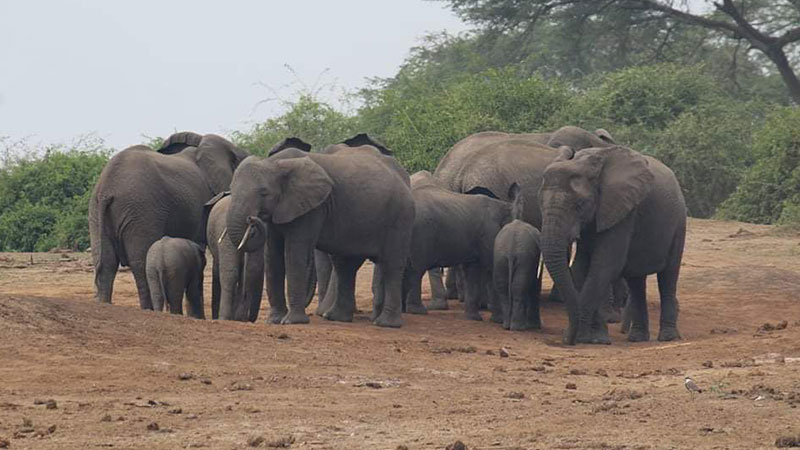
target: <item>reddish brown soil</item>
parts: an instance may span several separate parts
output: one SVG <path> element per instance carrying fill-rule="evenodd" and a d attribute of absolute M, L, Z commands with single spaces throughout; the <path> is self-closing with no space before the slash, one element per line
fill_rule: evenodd
<path fill-rule="evenodd" d="M 311 449 L 441 449 L 459 439 L 471 449 L 554 448 L 564 449 L 773 448 L 777 437 L 800 434 L 800 361 L 800 319 L 800 234 L 747 224 L 692 220 L 680 287 L 680 342 L 629 344 L 612 324 L 613 345 L 565 347 L 558 342 L 566 318 L 560 304 L 543 304 L 544 331 L 511 333 L 494 324 L 465 321 L 459 303 L 451 302 L 451 311 L 408 317 L 402 330 L 379 329 L 368 323 L 370 272 L 365 266 L 358 283 L 359 314 L 354 323 L 333 323 L 314 317 L 308 326 L 282 326 L 201 321 L 139 310 L 130 272 L 118 274 L 113 306 L 94 303 L 91 267 L 85 254 L 0 254 L 0 439 L 15 449 L 145 448 L 149 449 L 208 448 L 235 449 L 282 444 Z M 656 337 L 659 312 L 655 279 L 650 281 L 651 336 Z M 706 391 L 692 398 L 682 384 L 687 373 Z M 760 324 L 788 321 L 786 329 L 758 333 Z M 787 358 L 785 362 L 764 361 L 763 355 L 772 352 Z M 55 399 L 55 410 L 36 402 Z M 511 356 L 498 356 L 504 346 Z"/>

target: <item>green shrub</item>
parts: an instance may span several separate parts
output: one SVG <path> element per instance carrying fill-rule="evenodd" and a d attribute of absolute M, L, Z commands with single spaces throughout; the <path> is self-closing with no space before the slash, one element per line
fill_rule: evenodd
<path fill-rule="evenodd" d="M 430 83 L 424 79 L 406 78 L 389 83 L 384 89 L 370 92 L 369 102 L 360 112 L 363 128 L 384 140 L 387 145 L 394 150 L 399 160 L 410 173 L 423 169 L 433 170 L 446 151 L 459 140 L 473 133 L 489 130 L 512 132 L 529 132 L 543 129 L 553 114 L 566 103 L 569 94 L 567 86 L 557 81 L 548 81 L 538 76 L 520 77 L 511 69 L 485 71 L 479 74 L 467 75 L 441 85 Z"/>
<path fill-rule="evenodd" d="M 729 199 L 724 202 L 720 209 L 719 217 L 757 223 L 792 222 L 798 220 L 800 204 L 800 109 L 791 107 L 781 107 L 768 116 L 764 126 L 754 134 L 753 156 L 758 160 L 753 167 L 748 170 L 739 186 Z"/>
<path fill-rule="evenodd" d="M 26 155 L 8 160 L 0 171 L 0 251 L 45 251 L 55 247 L 66 247 L 84 251 L 89 245 L 87 216 L 88 212 L 88 200 L 96 180 L 109 157 L 110 153 L 99 140 L 81 141 L 70 148 L 52 147 L 40 152 L 35 149 L 28 149 Z"/>
<path fill-rule="evenodd" d="M 278 142 L 288 137 L 296 136 L 311 144 L 314 149 L 319 149 L 330 144 L 340 142 L 352 136 L 357 133 L 356 119 L 336 110 L 328 104 L 317 99 L 311 94 L 301 94 L 296 102 L 286 104 L 289 108 L 284 114 L 255 125 L 252 129 L 246 132 L 236 131 L 232 132 L 232 139 L 235 144 L 253 154 L 264 156 Z"/>

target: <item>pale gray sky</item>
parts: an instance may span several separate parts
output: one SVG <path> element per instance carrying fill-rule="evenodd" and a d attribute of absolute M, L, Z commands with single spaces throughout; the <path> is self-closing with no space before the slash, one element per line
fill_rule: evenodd
<path fill-rule="evenodd" d="M 468 28 L 441 4 L 418 0 L 235 0 L 219 1 L 197 0 L 0 0 L 0 136 L 9 136 L 15 140 L 28 137 L 31 143 L 65 143 L 80 135 L 93 132 L 118 149 L 142 142 L 141 135 L 164 136 L 176 130 L 223 133 L 247 127 L 281 111 L 276 101 L 256 107 L 258 101 L 275 96 L 259 82 L 277 89 L 283 97 L 291 99 L 292 83 L 335 85 L 351 90 L 365 85 L 365 77 L 393 75 L 408 53 L 425 33 L 446 30 L 455 33 Z M 284 67 L 292 66 L 296 76 Z"/>

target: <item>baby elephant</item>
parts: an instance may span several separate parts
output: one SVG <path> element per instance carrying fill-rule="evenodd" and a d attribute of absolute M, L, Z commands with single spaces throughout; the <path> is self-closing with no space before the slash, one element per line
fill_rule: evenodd
<path fill-rule="evenodd" d="M 163 311 L 165 300 L 170 314 L 183 314 L 183 297 L 185 291 L 188 301 L 188 315 L 195 318 L 204 319 L 203 294 L 203 272 L 206 262 L 204 250 L 201 246 L 190 240 L 165 236 L 151 245 L 147 253 L 146 262 L 146 275 L 155 311 Z"/>
<path fill-rule="evenodd" d="M 496 299 L 501 306 L 503 315 L 503 328 L 512 330 L 541 329 L 541 323 L 539 311 L 539 298 L 541 287 L 541 278 L 536 276 L 540 258 L 540 233 L 535 227 L 521 220 L 523 204 L 523 198 L 520 194 L 520 186 L 514 182 L 509 189 L 509 197 L 512 201 L 512 221 L 504 226 L 496 236 L 494 244 L 494 262 L 493 279 Z"/>

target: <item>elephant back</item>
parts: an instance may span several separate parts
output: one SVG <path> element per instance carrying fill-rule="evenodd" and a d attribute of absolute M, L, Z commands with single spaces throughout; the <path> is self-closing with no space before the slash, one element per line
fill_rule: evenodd
<path fill-rule="evenodd" d="M 198 147 L 203 138 L 203 136 L 194 132 L 185 131 L 183 132 L 175 133 L 168 137 L 162 144 L 157 151 L 163 154 L 173 154 L 178 153 L 188 147 Z"/>

